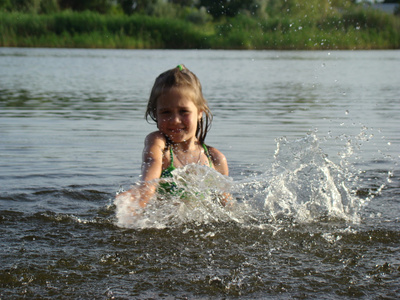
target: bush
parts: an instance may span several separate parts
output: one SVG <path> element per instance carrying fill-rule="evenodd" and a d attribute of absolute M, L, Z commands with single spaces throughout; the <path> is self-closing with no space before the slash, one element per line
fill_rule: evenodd
<path fill-rule="evenodd" d="M 39 10 L 39 12 L 45 14 L 49 14 L 54 13 L 59 11 L 59 7 L 58 2 L 57 0 L 41 0 Z"/>
<path fill-rule="evenodd" d="M 0 12 L 0 46 L 92 47 L 111 48 L 159 48 L 180 49 L 203 48 L 242 49 L 365 49 L 400 48 L 400 20 L 396 17 L 375 11 L 356 9 L 341 13 L 337 12 L 314 19 L 303 19 L 286 16 L 278 16 L 270 18 L 257 18 L 242 14 L 232 18 L 223 18 L 216 23 L 197 25 L 179 18 L 160 18 L 136 14 L 130 16 L 124 15 L 104 15 L 89 11 L 81 12 L 65 11 L 45 15 L 37 14 Z M 192 11 L 181 9 L 178 14 L 184 14 Z"/>
<path fill-rule="evenodd" d="M 185 13 L 185 20 L 186 20 L 192 23 L 200 25 L 203 25 L 207 23 L 212 21 L 212 19 L 213 19 L 211 15 L 207 13 L 205 7 L 202 7 L 198 9 L 189 9 L 189 12 Z"/>

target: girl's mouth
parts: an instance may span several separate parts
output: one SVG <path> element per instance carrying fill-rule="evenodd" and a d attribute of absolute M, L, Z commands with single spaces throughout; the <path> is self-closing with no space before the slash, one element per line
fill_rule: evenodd
<path fill-rule="evenodd" d="M 170 132 L 175 133 L 179 133 L 185 130 L 182 128 L 176 128 L 174 129 L 170 129 Z"/>

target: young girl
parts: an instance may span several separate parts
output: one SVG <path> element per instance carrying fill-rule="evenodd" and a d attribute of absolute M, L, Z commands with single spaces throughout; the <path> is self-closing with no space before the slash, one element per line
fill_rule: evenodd
<path fill-rule="evenodd" d="M 229 176 L 228 166 L 225 156 L 215 148 L 205 145 L 204 141 L 211 124 L 212 116 L 207 103 L 203 96 L 200 82 L 195 74 L 190 71 L 183 65 L 178 65 L 177 67 L 167 71 L 158 76 L 152 89 L 146 112 L 146 119 L 150 118 L 156 122 L 158 130 L 149 134 L 145 139 L 141 176 L 142 181 L 139 186 L 121 194 L 123 196 L 128 195 L 139 207 L 144 208 L 156 192 L 165 193 L 173 192 L 175 184 L 167 183 L 161 184 L 157 179 L 161 178 L 172 177 L 171 173 L 174 169 L 183 167 L 189 164 L 197 164 L 211 167 L 224 175 Z M 225 206 L 228 196 L 224 196 L 221 202 Z"/>

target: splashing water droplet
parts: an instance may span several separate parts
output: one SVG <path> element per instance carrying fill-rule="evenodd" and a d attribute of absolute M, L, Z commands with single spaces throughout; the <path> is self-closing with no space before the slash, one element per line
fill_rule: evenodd
<path fill-rule="evenodd" d="M 249 225 L 265 226 L 278 221 L 282 218 L 292 218 L 299 222 L 309 222 L 328 217 L 339 218 L 352 222 L 359 222 L 358 213 L 363 204 L 363 200 L 357 198 L 351 189 L 356 174 L 352 173 L 345 162 L 338 165 L 329 160 L 321 148 L 316 133 L 312 132 L 305 137 L 294 141 L 289 141 L 284 137 L 277 139 L 277 145 L 272 166 L 262 174 L 256 174 L 234 181 L 230 178 L 222 175 L 213 169 L 203 166 L 192 164 L 173 171 L 173 176 L 170 180 L 175 182 L 179 194 L 157 195 L 145 210 L 141 210 L 139 214 L 132 214 L 132 209 L 137 209 L 128 198 L 116 200 L 118 226 L 137 228 L 162 228 L 190 223 L 201 224 L 208 224 L 218 222 L 232 222 Z M 339 156 L 345 161 L 353 154 L 355 149 L 354 141 L 344 136 L 343 141 L 347 142 L 347 148 Z M 224 207 L 221 203 L 220 198 L 225 193 L 229 193 L 232 197 L 230 204 Z M 362 141 L 362 136 L 357 138 Z"/>

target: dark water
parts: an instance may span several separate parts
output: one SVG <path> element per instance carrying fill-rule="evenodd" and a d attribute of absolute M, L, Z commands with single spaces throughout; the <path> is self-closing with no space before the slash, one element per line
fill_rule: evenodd
<path fill-rule="evenodd" d="M 0 297 L 6 299 L 25 298 L 98 299 L 335 299 L 339 298 L 396 299 L 400 297 L 400 181 L 399 172 L 400 136 L 399 51 L 336 51 L 308 52 L 240 51 L 156 51 L 33 49 L 0 48 L 0 228 L 1 232 Z M 149 91 L 156 75 L 182 62 L 198 75 L 215 117 L 207 142 L 224 152 L 230 165 L 231 178 L 223 178 L 202 168 L 180 172 L 176 176 L 189 182 L 189 190 L 204 194 L 213 187 L 230 190 L 236 201 L 233 207 L 226 209 L 218 207 L 207 194 L 202 200 L 183 202 L 177 199 L 153 204 L 139 220 L 130 218 L 126 202 L 114 203 L 113 198 L 120 187 L 127 188 L 138 179 L 143 137 L 156 127 L 144 121 L 143 116 Z"/>

